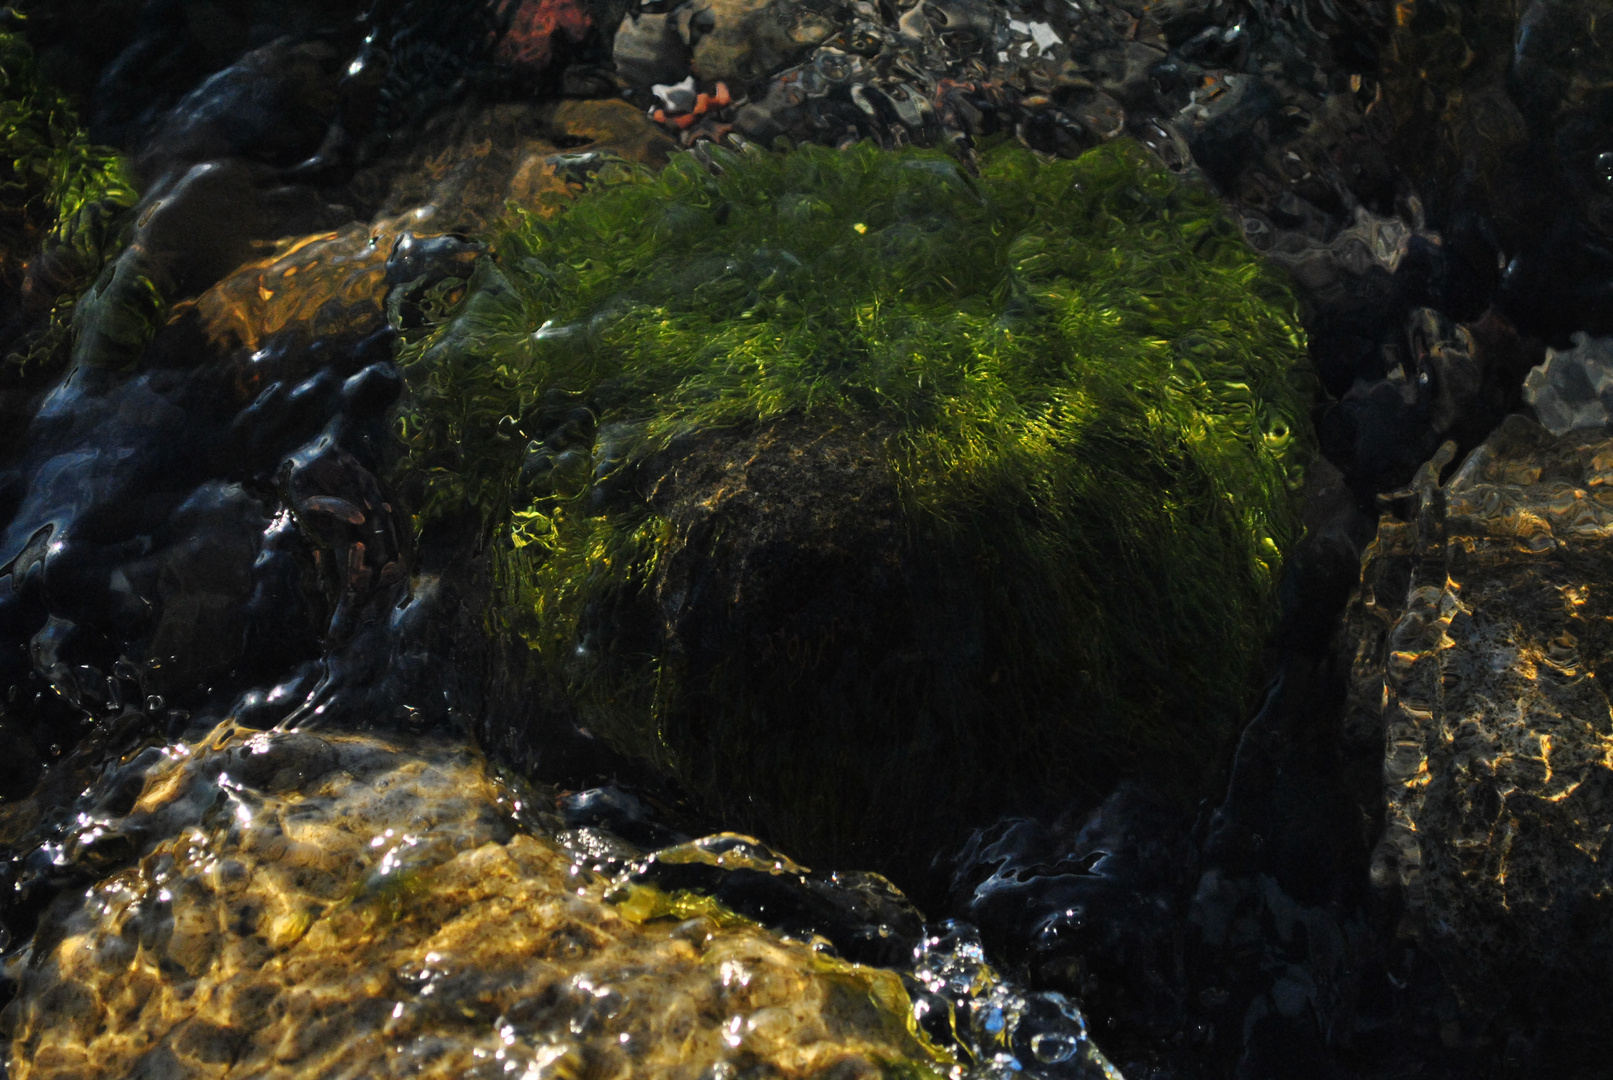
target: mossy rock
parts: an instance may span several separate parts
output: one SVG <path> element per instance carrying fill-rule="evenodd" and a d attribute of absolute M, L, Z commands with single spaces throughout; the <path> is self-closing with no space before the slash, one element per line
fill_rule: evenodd
<path fill-rule="evenodd" d="M 1281 557 L 1298 536 L 1295 495 L 1310 450 L 1303 338 L 1284 282 L 1249 252 L 1208 191 L 1162 172 L 1137 147 L 1120 142 L 1056 163 L 1008 147 L 983 154 L 978 176 L 936 151 L 828 150 L 682 156 L 663 171 L 608 170 L 572 205 L 519 214 L 464 290 L 440 289 L 438 321 L 402 349 L 413 397 L 399 424 L 421 522 L 478 514 L 498 567 L 491 632 L 523 637 L 541 678 L 592 732 L 670 772 L 711 811 L 808 859 L 912 870 L 967 825 L 993 813 L 1099 799 L 1118 777 L 1141 774 L 1190 792 L 1249 702 L 1251 671 L 1269 625 Z"/>

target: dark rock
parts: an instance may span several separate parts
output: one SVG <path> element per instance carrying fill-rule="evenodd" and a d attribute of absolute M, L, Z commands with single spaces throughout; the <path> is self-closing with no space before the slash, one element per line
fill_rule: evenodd
<path fill-rule="evenodd" d="M 227 4 L 211 0 L 158 0 L 99 3 L 73 0 L 44 6 L 34 32 L 48 70 L 62 73 L 65 84 L 90 101 L 91 126 L 97 139 L 127 148 L 143 141 L 149 131 L 183 96 L 249 52 L 286 37 L 302 42 L 321 35 L 356 42 L 363 33 L 356 19 L 369 4 L 349 0 L 327 3 L 304 0 L 256 0 Z"/>
<path fill-rule="evenodd" d="M 1605 1058 L 1610 965 L 1609 870 L 1602 852 L 1613 782 L 1605 748 L 1613 722 L 1600 678 L 1613 646 L 1606 633 L 1607 494 L 1613 449 L 1601 433 L 1574 432 L 1555 438 L 1525 417 L 1512 416 L 1442 485 L 1436 480 L 1449 448 L 1420 473 L 1403 520 L 1384 520 L 1348 622 L 1355 651 L 1349 723 L 1383 732 L 1386 818 L 1372 864 L 1372 883 L 1399 914 L 1398 933 L 1431 952 L 1458 994 L 1460 1010 L 1447 1039 L 1458 1046 L 1509 1045 L 1508 1076 L 1582 1070 Z"/>
<path fill-rule="evenodd" d="M 1180 806 L 1128 783 L 1083 819 L 1049 826 L 1032 819 L 1010 819 L 974 834 L 955 857 L 951 907 L 983 928 L 984 939 L 997 956 L 1031 974 L 1036 986 L 1056 988 L 1078 997 L 1093 1017 L 1124 1018 L 1124 1030 L 1108 1037 L 1108 1052 L 1120 1062 L 1151 1055 L 1159 1043 L 1184 1039 L 1201 1046 L 1204 1032 L 1192 1027 L 1178 960 L 1183 950 L 1180 893 L 1194 854 Z"/>
<path fill-rule="evenodd" d="M 616 31 L 613 41 L 613 57 L 617 75 L 630 84 L 643 87 L 681 82 L 689 73 L 689 51 L 669 13 L 640 12 L 629 13 Z"/>
<path fill-rule="evenodd" d="M 401 329 L 423 326 L 427 318 L 421 308 L 421 296 L 443 283 L 455 279 L 461 282 L 468 280 L 475 258 L 485 250 L 485 245 L 453 236 L 420 238 L 407 231 L 398 237 L 387 260 L 384 282 L 388 287 L 389 323 Z"/>
<path fill-rule="evenodd" d="M 1504 320 L 1490 313 L 1476 323 L 1456 325 L 1428 308 L 1409 314 L 1402 336 L 1381 345 L 1383 355 L 1398 361 L 1379 378 L 1360 378 L 1319 418 L 1318 429 L 1324 454 L 1344 470 L 1363 497 L 1387 488 L 1409 474 L 1448 437 L 1464 450 L 1477 444 L 1501 418 L 1521 404 L 1523 378 L 1544 353 L 1540 342 L 1523 338 Z"/>
<path fill-rule="evenodd" d="M 1504 262 L 1517 264 L 1517 273 L 1501 283 L 1493 302 L 1523 331 L 1562 346 L 1575 329 L 1603 335 L 1609 331 L 1607 293 L 1613 286 L 1613 223 L 1607 219 L 1613 191 L 1595 177 L 1596 156 L 1613 144 L 1613 113 L 1605 107 L 1613 74 L 1613 56 L 1598 5 L 1590 0 L 1535 0 L 1527 5 L 1434 3 L 1395 28 L 1385 55 L 1382 98 L 1388 142 L 1405 172 L 1427 199 L 1431 225 L 1442 230 L 1457 226 L 1465 215 L 1480 218 L 1492 229 Z"/>
<path fill-rule="evenodd" d="M 237 158 L 285 168 L 312 156 L 325 136 L 338 108 L 337 82 L 343 59 L 333 46 L 323 43 L 298 43 L 287 38 L 245 55 L 231 66 L 209 77 L 174 106 L 143 142 L 135 166 L 148 184 L 173 172 L 175 164 Z"/>
<path fill-rule="evenodd" d="M 1524 395 L 1541 424 L 1555 436 L 1579 429 L 1599 429 L 1612 422 L 1613 390 L 1613 343 L 1605 338 L 1592 339 L 1583 334 L 1576 334 L 1573 347 L 1562 351 L 1548 349 L 1544 363 L 1527 374 Z"/>

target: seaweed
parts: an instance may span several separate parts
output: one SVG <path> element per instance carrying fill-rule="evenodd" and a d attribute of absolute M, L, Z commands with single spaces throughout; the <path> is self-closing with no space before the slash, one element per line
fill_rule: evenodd
<path fill-rule="evenodd" d="M 74 304 L 121 243 L 121 211 L 133 206 L 138 198 L 125 160 L 114 151 L 91 143 L 70 101 L 43 80 L 23 34 L 0 30 L 0 280 L 20 303 L 6 330 L 6 377 L 28 381 L 63 358 Z"/>
<path fill-rule="evenodd" d="M 481 527 L 496 569 L 489 632 L 524 638 L 544 678 L 563 689 L 590 730 L 673 773 L 710 808 L 812 857 L 880 857 L 921 826 L 953 832 L 968 816 L 1036 802 L 1099 797 L 1116 776 L 1142 772 L 1189 791 L 1251 698 L 1250 676 L 1271 623 L 1280 560 L 1299 535 L 1296 496 L 1311 448 L 1303 335 L 1285 281 L 1250 252 L 1208 191 L 1160 170 L 1136 145 L 1117 141 L 1065 162 L 1006 147 L 984 153 L 976 176 L 939 151 L 855 148 L 683 155 L 659 173 L 623 166 L 605 170 L 576 202 L 516 210 L 461 296 L 400 350 L 412 396 L 398 420 L 420 528 L 470 515 Z M 856 688 L 824 688 L 835 672 L 822 650 L 867 653 L 881 642 L 847 627 L 761 653 L 736 638 L 731 659 L 700 668 L 678 635 L 667 561 L 694 540 L 664 489 L 703 446 L 758 435 L 870 447 L 897 492 L 903 640 L 885 647 L 935 653 L 895 667 L 858 659 Z M 733 537 L 700 540 L 706 560 L 738 560 Z"/>

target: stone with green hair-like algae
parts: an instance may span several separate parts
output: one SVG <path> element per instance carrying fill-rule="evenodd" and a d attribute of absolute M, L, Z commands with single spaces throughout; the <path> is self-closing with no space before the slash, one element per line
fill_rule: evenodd
<path fill-rule="evenodd" d="M 466 299 L 402 350 L 413 397 L 399 423 L 409 450 L 403 473 L 423 523 L 479 515 L 497 566 L 491 629 L 526 640 L 534 678 L 588 729 L 670 773 L 712 813 L 811 858 L 912 873 L 969 822 L 1003 810 L 1094 799 L 1125 774 L 1192 791 L 1246 703 L 1283 553 L 1298 535 L 1294 495 L 1309 451 L 1302 335 L 1284 282 L 1250 253 L 1207 191 L 1168 175 L 1123 142 L 1056 163 L 1011 148 L 985 153 L 977 176 L 935 151 L 830 150 L 685 156 L 660 173 L 609 169 L 572 205 L 517 216 L 473 276 Z"/>

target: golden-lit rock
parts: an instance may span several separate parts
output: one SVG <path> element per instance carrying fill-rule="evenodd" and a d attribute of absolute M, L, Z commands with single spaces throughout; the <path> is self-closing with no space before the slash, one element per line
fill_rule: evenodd
<path fill-rule="evenodd" d="M 215 343 L 256 349 L 263 339 L 294 326 L 317 338 L 366 333 L 384 325 L 385 265 L 399 238 L 484 233 L 513 205 L 541 209 L 564 203 L 579 186 L 589 157 L 618 159 L 648 165 L 661 165 L 674 144 L 642 112 L 622 100 L 612 100 L 493 106 L 426 141 L 402 171 L 390 176 L 381 209 L 370 224 L 355 222 L 334 231 L 281 239 L 268 252 L 248 261 L 177 311 L 194 306 Z"/>
<path fill-rule="evenodd" d="M 896 1071 L 909 1076 L 944 1070 L 951 1063 L 915 1034 L 907 994 L 893 972 L 849 965 L 763 929 L 706 900 L 617 886 L 579 867 L 556 842 L 516 826 L 521 800 L 470 750 L 428 741 L 241 730 L 226 723 L 201 744 L 170 748 L 128 815 L 102 826 L 139 844 L 139 859 L 72 900 L 13 967 L 20 991 L 7 1012 L 14 1080 L 163 1077 L 526 1077 L 584 1078 L 831 1075 L 848 1080 Z"/>
<path fill-rule="evenodd" d="M 1405 513 L 1385 515 L 1348 616 L 1355 651 L 1349 719 L 1362 733 L 1382 728 L 1386 822 L 1372 865 L 1373 882 L 1402 909 L 1401 931 L 1431 949 L 1472 1015 L 1481 1018 L 1507 1006 L 1547 1010 L 1565 994 L 1589 1015 L 1604 1015 L 1613 942 L 1613 718 L 1606 684 L 1613 672 L 1613 441 L 1602 431 L 1553 436 L 1531 420 L 1513 415 L 1441 487 L 1437 474 L 1450 459 L 1450 445 L 1420 472 L 1413 490 L 1396 500 Z"/>
<path fill-rule="evenodd" d="M 372 230 L 356 223 L 334 232 L 287 239 L 270 256 L 245 264 L 194 301 L 211 338 L 218 343 L 256 348 L 264 338 L 294 325 L 308 328 L 314 336 L 380 327 L 383 317 L 385 262 L 400 230 L 388 223 Z"/>

